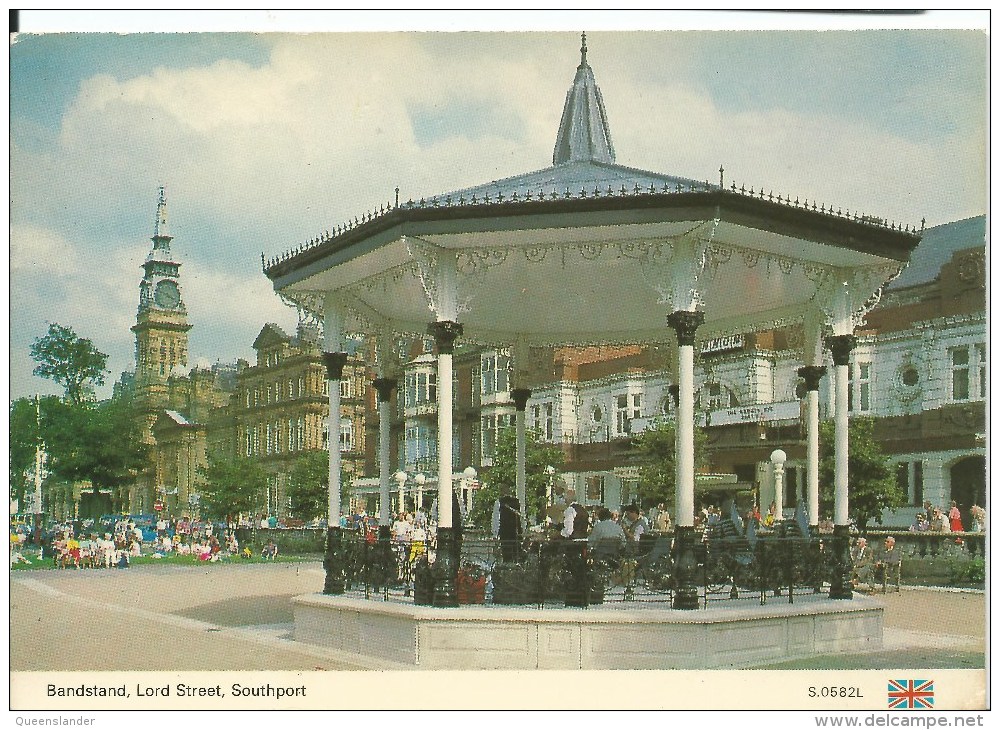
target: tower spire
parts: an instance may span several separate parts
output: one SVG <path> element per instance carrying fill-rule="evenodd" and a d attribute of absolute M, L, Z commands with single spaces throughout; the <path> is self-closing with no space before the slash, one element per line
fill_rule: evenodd
<path fill-rule="evenodd" d="M 154 233 L 153 240 L 162 239 L 167 239 L 168 241 L 172 238 L 167 231 L 167 209 L 165 197 L 165 190 L 164 186 L 160 186 L 157 208 L 156 219 L 154 225 Z"/>
<path fill-rule="evenodd" d="M 587 58 L 586 32 L 581 34 L 580 62 L 572 86 L 567 93 L 553 156 L 553 165 L 573 162 L 588 162 L 615 163 L 615 154 L 602 96 Z"/>

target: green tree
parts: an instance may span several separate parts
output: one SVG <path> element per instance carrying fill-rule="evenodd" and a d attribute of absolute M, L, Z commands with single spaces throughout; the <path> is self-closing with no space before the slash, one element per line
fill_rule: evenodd
<path fill-rule="evenodd" d="M 290 512 L 292 516 L 305 520 L 310 520 L 317 517 L 327 517 L 329 488 L 329 453 L 323 449 L 304 453 L 298 458 L 288 475 L 287 494 L 290 500 Z M 341 503 L 346 507 L 351 490 L 351 482 L 350 475 L 341 470 Z"/>
<path fill-rule="evenodd" d="M 869 523 L 882 524 L 882 511 L 898 507 L 905 503 L 905 496 L 897 485 L 891 464 L 874 437 L 875 423 L 873 418 L 855 417 L 849 420 L 849 440 L 848 479 L 849 513 L 862 533 L 866 532 Z M 834 446 L 835 428 L 833 420 L 822 422 L 820 429 L 820 509 L 827 514 L 832 513 L 834 502 L 834 481 L 835 461 Z"/>
<path fill-rule="evenodd" d="M 137 474 L 146 464 L 148 448 L 142 441 L 138 420 L 135 415 L 134 405 L 130 399 L 123 397 L 97 403 L 80 403 L 52 398 L 42 400 L 41 421 L 41 433 L 47 456 L 47 468 L 55 479 L 67 482 L 90 481 L 95 494 L 102 489 L 110 490 L 112 494 L 118 494 L 121 487 L 132 482 Z"/>
<path fill-rule="evenodd" d="M 9 472 L 10 498 L 17 501 L 23 510 L 25 503 L 25 493 L 28 489 L 29 476 L 35 464 L 36 448 L 42 441 L 40 425 L 40 419 L 36 417 L 36 403 L 34 398 L 21 398 L 11 402 L 9 409 Z"/>
<path fill-rule="evenodd" d="M 46 335 L 35 339 L 30 349 L 31 357 L 37 364 L 33 371 L 35 375 L 52 380 L 63 387 L 67 399 L 77 405 L 92 397 L 95 386 L 104 385 L 108 356 L 96 349 L 91 340 L 79 337 L 71 328 L 51 323 Z"/>
<path fill-rule="evenodd" d="M 210 454 L 206 465 L 199 466 L 198 471 L 199 477 L 200 509 L 203 515 L 213 519 L 227 519 L 242 513 L 251 514 L 260 510 L 265 503 L 267 490 L 270 480 L 270 475 L 256 459 Z"/>
<path fill-rule="evenodd" d="M 499 430 L 492 467 L 484 468 L 480 478 L 484 485 L 477 491 L 469 518 L 475 526 L 486 529 L 491 527 L 494 502 L 504 493 L 516 495 L 516 428 L 510 427 Z M 557 446 L 540 441 L 538 433 L 527 429 L 525 458 L 526 470 L 526 504 L 521 506 L 530 525 L 537 520 L 544 509 L 549 477 L 545 468 L 551 466 L 559 473 L 566 459 L 563 451 Z"/>
<path fill-rule="evenodd" d="M 641 505 L 647 507 L 661 503 L 666 504 L 668 511 L 672 512 L 675 503 L 676 483 L 675 423 L 662 420 L 656 420 L 633 440 L 636 457 L 639 467 L 638 493 Z M 696 472 L 701 469 L 708 463 L 707 447 L 707 435 L 703 428 L 694 428 L 694 464 Z"/>

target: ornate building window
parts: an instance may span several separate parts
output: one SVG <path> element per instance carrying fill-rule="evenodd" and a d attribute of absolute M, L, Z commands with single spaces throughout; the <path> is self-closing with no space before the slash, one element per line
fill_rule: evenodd
<path fill-rule="evenodd" d="M 408 468 L 424 468 L 420 466 L 436 456 L 436 431 L 429 424 L 421 423 L 410 423 L 405 429 L 405 463 Z"/>
<path fill-rule="evenodd" d="M 959 401 L 969 400 L 971 396 L 970 387 L 970 348 L 965 346 L 950 348 L 949 353 L 949 358 L 951 369 L 951 387 L 950 400 Z"/>
<path fill-rule="evenodd" d="M 406 373 L 404 385 L 404 398 L 406 407 L 412 407 L 424 403 L 435 403 L 437 398 L 436 387 L 436 373 L 428 370 L 420 370 Z"/>
<path fill-rule="evenodd" d="M 641 418 L 641 411 L 642 395 L 638 393 L 630 394 L 620 394 L 615 397 L 616 414 L 615 433 L 620 436 L 625 435 L 631 432 L 631 419 L 636 418 Z"/>
<path fill-rule="evenodd" d="M 348 419 L 341 422 L 340 427 L 340 452 L 348 452 L 353 451 L 353 424 L 351 420 Z"/>
<path fill-rule="evenodd" d="M 697 404 L 700 409 L 709 411 L 739 406 L 738 398 L 733 390 L 719 382 L 707 382 L 698 393 Z"/>
<path fill-rule="evenodd" d="M 974 349 L 976 354 L 976 358 L 978 363 L 978 377 L 979 397 L 985 399 L 988 392 L 987 387 L 987 354 L 985 344 L 981 343 L 975 345 Z"/>
<path fill-rule="evenodd" d="M 871 362 L 857 361 L 852 364 L 848 371 L 849 378 L 848 397 L 848 411 L 853 412 L 867 412 L 871 410 Z"/>
<path fill-rule="evenodd" d="M 482 462 L 484 465 L 493 458 L 495 451 L 498 436 L 501 429 L 511 426 L 513 422 L 513 415 L 508 413 L 492 413 L 481 416 L 482 430 Z"/>
<path fill-rule="evenodd" d="M 339 381 L 340 383 L 340 397 L 343 399 L 351 399 L 353 396 L 353 379 L 349 377 L 345 377 Z"/>
<path fill-rule="evenodd" d="M 509 356 L 502 352 L 489 352 L 483 354 L 481 358 L 481 366 L 482 370 L 481 381 L 482 393 L 485 395 L 509 391 L 509 376 L 510 360 Z"/>

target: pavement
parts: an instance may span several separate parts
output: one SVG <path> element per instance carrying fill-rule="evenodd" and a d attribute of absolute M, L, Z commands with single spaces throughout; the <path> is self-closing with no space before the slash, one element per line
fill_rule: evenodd
<path fill-rule="evenodd" d="M 138 565 L 126 570 L 59 570 L 19 571 L 10 573 L 10 671 L 272 671 L 371 670 L 386 667 L 327 649 L 298 643 L 290 639 L 293 622 L 291 597 L 321 591 L 324 574 L 320 561 L 292 563 L 214 564 L 183 566 Z M 880 652 L 792 661 L 765 667 L 771 669 L 976 668 L 985 667 L 987 597 L 984 593 L 907 588 L 900 592 L 876 596 L 885 606 L 884 648 Z"/>

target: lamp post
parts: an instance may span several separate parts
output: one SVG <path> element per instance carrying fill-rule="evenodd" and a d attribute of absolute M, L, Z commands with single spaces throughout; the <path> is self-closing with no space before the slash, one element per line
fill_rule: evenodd
<path fill-rule="evenodd" d="M 417 489 L 417 507 L 418 509 L 423 506 L 423 490 L 426 483 L 426 477 L 422 472 L 415 475 L 414 479 Z"/>
<path fill-rule="evenodd" d="M 783 486 L 784 466 L 787 459 L 787 454 L 781 449 L 775 449 L 769 457 L 773 467 L 775 491 L 775 522 L 782 520 L 783 504 Z"/>
<path fill-rule="evenodd" d="M 551 465 L 547 465 L 544 470 L 547 477 L 545 505 L 540 522 L 544 523 L 548 512 L 548 508 L 552 505 L 553 488 L 554 476 L 557 470 Z"/>
<path fill-rule="evenodd" d="M 400 470 L 394 474 L 393 478 L 397 485 L 398 489 L 398 502 L 400 511 L 404 510 L 405 485 L 408 478 L 407 472 Z"/>
<path fill-rule="evenodd" d="M 478 475 L 477 470 L 470 465 L 463 470 L 463 475 L 465 482 L 465 505 L 466 515 L 470 514 L 472 506 L 472 487 Z"/>

